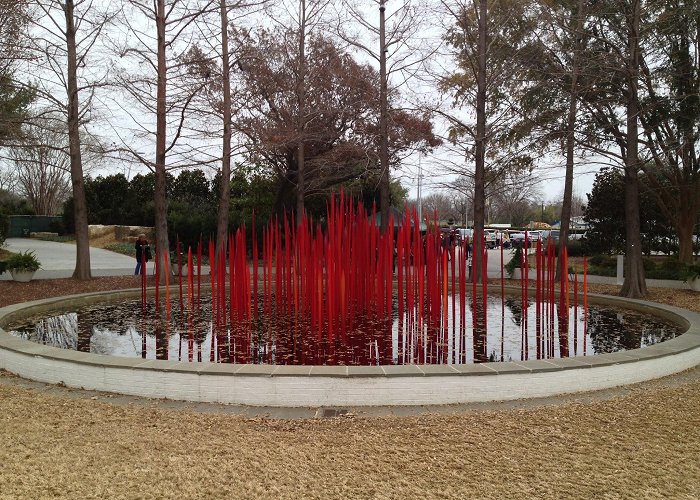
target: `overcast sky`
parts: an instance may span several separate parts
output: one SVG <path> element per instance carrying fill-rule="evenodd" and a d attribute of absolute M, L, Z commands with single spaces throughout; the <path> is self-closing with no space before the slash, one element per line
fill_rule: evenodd
<path fill-rule="evenodd" d="M 130 117 L 137 120 L 137 124 L 131 123 L 123 116 L 124 112 L 119 109 L 124 103 L 123 95 L 110 89 L 107 99 L 98 91 L 95 118 L 107 119 L 111 123 L 111 127 L 107 127 L 107 137 L 111 137 L 111 142 L 118 142 L 117 135 L 132 145 L 136 142 L 134 135 L 139 126 L 148 129 L 152 128 L 153 117 L 140 114 Z M 422 191 L 424 196 L 434 192 L 444 190 L 454 176 L 447 175 L 445 167 L 449 153 L 444 146 L 421 158 L 420 162 L 422 169 Z M 551 167 L 543 164 L 536 171 L 543 201 L 557 201 L 562 197 L 564 186 L 564 169 Z M 418 155 L 414 154 L 406 159 L 400 169 L 392 173 L 409 191 L 409 198 L 416 198 L 418 189 Z M 583 197 L 590 191 L 598 165 L 583 165 L 577 167 L 575 175 L 574 192 Z M 111 160 L 103 164 L 93 175 L 99 173 L 109 174 L 121 172 L 129 176 L 147 172 L 147 168 L 142 165 Z M 413 102 L 425 101 L 436 94 L 435 87 L 424 80 L 422 84 L 401 85 L 401 91 L 411 95 L 408 99 Z M 420 31 L 422 41 L 428 44 L 439 44 L 442 30 L 434 16 L 426 16 L 422 20 L 430 23 L 427 29 Z M 119 63 L 119 58 L 102 51 L 100 46 L 96 52 L 96 61 Z M 155 147 L 145 139 L 142 150 L 144 156 L 154 155 Z M 388 2 L 388 26 L 391 22 L 393 13 L 391 9 L 400 6 L 400 2 Z M 373 13 L 379 4 L 373 1 L 367 14 L 371 21 L 378 21 L 378 15 L 374 18 Z M 375 65 L 371 58 L 357 50 L 352 53 L 361 60 Z M 50 78 L 41 82 L 45 85 L 61 87 L 60 83 Z M 215 172 L 213 168 L 206 168 L 205 171 L 211 178 Z M 446 127 L 438 122 L 436 128 L 438 134 Z M 369 36 L 366 43 L 371 47 L 376 44 Z M 473 165 L 464 165 L 466 171 L 473 171 Z M 402 75 L 395 75 L 394 86 Z M 389 54 L 398 59 L 400 54 Z M 450 169 L 455 169 L 453 162 Z M 266 25 L 269 21 L 260 23 Z M 99 104 L 104 105 L 99 110 Z M 449 63 L 443 65 L 450 67 Z M 264 20 L 264 15 L 260 19 Z"/>

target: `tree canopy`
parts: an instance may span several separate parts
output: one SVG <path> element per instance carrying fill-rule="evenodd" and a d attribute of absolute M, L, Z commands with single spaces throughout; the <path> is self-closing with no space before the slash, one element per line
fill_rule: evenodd
<path fill-rule="evenodd" d="M 323 196 L 349 180 L 377 178 L 378 104 L 377 72 L 369 66 L 361 64 L 329 38 L 314 34 L 308 41 L 307 57 L 310 70 L 307 81 L 306 126 L 304 130 L 306 197 Z M 289 60 L 295 39 L 291 31 L 280 29 L 275 31 L 259 30 L 238 33 L 239 65 L 248 105 L 236 121 L 235 126 L 255 146 L 250 155 L 280 179 L 277 206 L 291 206 L 290 194 L 296 184 L 297 158 L 295 154 L 299 139 L 295 124 L 297 102 L 294 98 L 294 67 Z M 428 148 L 438 144 L 430 122 L 424 115 L 397 109 L 391 113 L 390 142 L 392 163 L 398 164 L 402 154 L 413 148 Z"/>

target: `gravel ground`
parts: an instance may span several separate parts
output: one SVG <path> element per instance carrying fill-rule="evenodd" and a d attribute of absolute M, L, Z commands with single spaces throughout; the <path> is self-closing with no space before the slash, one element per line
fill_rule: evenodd
<path fill-rule="evenodd" d="M 673 377 L 607 392 L 603 398 L 583 395 L 551 400 L 541 405 L 494 409 L 456 409 L 448 414 L 437 411 L 416 416 L 363 417 L 351 414 L 340 418 L 287 420 L 233 416 L 224 412 L 166 408 L 161 403 L 144 399 L 122 404 L 108 403 L 109 398 L 27 383 L 0 372 L 0 499 L 71 498 L 397 498 L 462 498 L 700 499 L 700 367 Z M 132 277 L 99 278 L 86 283 L 73 280 L 33 281 L 26 284 L 0 283 L 0 305 L 59 294 L 139 286 Z M 700 309 L 693 293 L 675 290 L 651 290 L 651 300 Z M 615 287 L 590 287 L 597 292 L 615 292 Z"/>

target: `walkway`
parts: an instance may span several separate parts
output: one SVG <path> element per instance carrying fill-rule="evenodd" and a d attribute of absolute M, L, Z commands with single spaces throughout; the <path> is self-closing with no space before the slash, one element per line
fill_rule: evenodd
<path fill-rule="evenodd" d="M 24 252 L 30 250 L 34 252 L 41 264 L 41 268 L 35 275 L 34 279 L 50 279 L 71 277 L 75 268 L 76 256 L 76 246 L 72 243 L 63 243 L 26 238 L 7 238 L 4 248 L 12 252 Z M 134 272 L 135 258 L 98 248 L 90 248 L 90 255 L 92 276 L 107 276 L 128 275 Z M 4 273 L 0 276 L 0 280 L 12 280 L 10 273 Z"/>

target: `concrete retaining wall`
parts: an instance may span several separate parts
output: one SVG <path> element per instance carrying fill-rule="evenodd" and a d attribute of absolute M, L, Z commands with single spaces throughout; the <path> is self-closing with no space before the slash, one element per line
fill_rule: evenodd
<path fill-rule="evenodd" d="M 650 347 L 625 352 L 584 357 L 517 362 L 452 365 L 371 366 L 365 367 L 238 365 L 134 359 L 96 355 L 44 346 L 13 337 L 0 328 L 0 367 L 29 379 L 81 388 L 150 397 L 263 406 L 341 406 L 422 405 L 520 399 L 595 390 L 644 381 L 676 373 L 700 364 L 700 315 L 680 309 L 642 301 L 635 301 L 606 296 L 589 295 L 590 303 L 606 303 L 655 313 L 688 328 L 684 334 L 670 341 Z M 89 294 L 17 305 L 0 309 L 0 327 L 6 327 L 14 317 L 69 306 L 76 307 L 89 302 L 115 300 L 137 295 L 138 290 L 111 294 Z"/>

